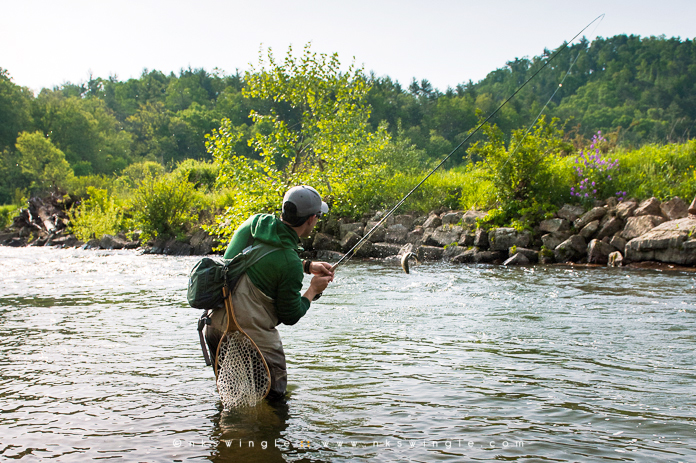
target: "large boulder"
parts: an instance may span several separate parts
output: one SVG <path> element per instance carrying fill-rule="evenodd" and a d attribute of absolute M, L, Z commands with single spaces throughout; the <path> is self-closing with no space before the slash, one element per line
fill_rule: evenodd
<path fill-rule="evenodd" d="M 351 249 L 360 241 L 361 237 L 357 233 L 353 232 L 349 232 L 345 236 L 340 242 L 341 246 L 341 251 L 345 253 Z"/>
<path fill-rule="evenodd" d="M 564 204 L 564 206 L 556 213 L 557 217 L 564 219 L 572 223 L 586 211 L 580 206 L 576 205 Z"/>
<path fill-rule="evenodd" d="M 441 260 L 443 257 L 444 249 L 440 247 L 430 246 L 419 246 L 416 250 L 415 254 L 418 260 L 423 261 L 432 261 Z"/>
<path fill-rule="evenodd" d="M 373 243 L 371 257 L 382 258 L 398 255 L 400 250 L 402 246 L 396 244 L 388 243 Z"/>
<path fill-rule="evenodd" d="M 188 242 L 180 241 L 175 238 L 166 242 L 162 253 L 166 255 L 177 256 L 188 256 L 193 254 L 193 248 Z"/>
<path fill-rule="evenodd" d="M 585 239 L 579 235 L 573 235 L 565 241 L 558 245 L 554 250 L 554 257 L 557 262 L 566 262 L 579 260 L 580 258 L 584 256 L 587 250 L 587 245 Z"/>
<path fill-rule="evenodd" d="M 521 265 L 526 265 L 531 264 L 529 260 L 524 254 L 520 253 L 516 253 L 510 257 L 506 260 L 503 263 L 504 266 Z"/>
<path fill-rule="evenodd" d="M 112 250 L 115 249 L 123 249 L 126 245 L 128 241 L 120 237 L 106 234 L 102 236 L 99 242 L 99 247 L 102 249 Z"/>
<path fill-rule="evenodd" d="M 660 201 L 654 197 L 652 197 L 641 202 L 639 206 L 634 210 L 634 216 L 643 216 L 647 215 L 660 216 L 662 215 L 662 211 L 660 207 Z"/>
<path fill-rule="evenodd" d="M 364 225 L 358 221 L 357 223 L 348 223 L 340 224 L 339 229 L 339 239 L 342 240 L 350 233 L 354 233 L 360 236 L 363 236 L 364 230 Z"/>
<path fill-rule="evenodd" d="M 626 252 L 625 251 L 625 248 L 627 241 L 618 234 L 617 234 L 613 236 L 609 242 L 609 244 L 622 253 Z"/>
<path fill-rule="evenodd" d="M 407 214 L 401 214 L 403 215 L 398 215 L 394 217 L 394 225 L 398 224 L 404 226 L 407 230 L 411 230 L 414 226 L 415 218 L 413 215 Z"/>
<path fill-rule="evenodd" d="M 455 256 L 463 253 L 469 249 L 465 246 L 452 245 L 444 248 L 442 258 L 448 260 Z"/>
<path fill-rule="evenodd" d="M 408 229 L 404 225 L 400 224 L 395 224 L 388 227 L 386 232 L 384 241 L 391 243 L 402 244 L 406 243 L 407 233 L 408 235 Z"/>
<path fill-rule="evenodd" d="M 634 215 L 634 212 L 638 205 L 635 201 L 631 200 L 627 200 L 629 201 L 624 201 L 618 204 L 615 209 L 616 217 L 625 220 Z"/>
<path fill-rule="evenodd" d="M 646 233 L 667 220 L 662 217 L 653 215 L 643 215 L 641 216 L 636 216 L 628 218 L 624 229 L 622 233 L 623 238 L 629 241 Z"/>
<path fill-rule="evenodd" d="M 476 248 L 473 248 L 450 259 L 450 262 L 455 263 L 483 263 L 502 262 L 505 253 L 498 251 L 483 251 Z"/>
<path fill-rule="evenodd" d="M 517 247 L 509 249 L 509 255 L 519 254 L 523 255 L 528 261 L 532 263 L 536 263 L 539 259 L 539 252 L 535 250 L 522 247 Z"/>
<path fill-rule="evenodd" d="M 615 252 L 615 248 L 611 245 L 597 239 L 595 239 L 589 242 L 588 249 L 588 263 L 603 264 L 607 264 L 609 256 L 612 252 Z"/>
<path fill-rule="evenodd" d="M 452 212 L 446 213 L 442 215 L 442 225 L 456 225 L 460 223 L 462 219 L 464 213 L 459 211 L 454 211 Z"/>
<path fill-rule="evenodd" d="M 447 246 L 458 241 L 463 231 L 463 227 L 457 226 L 443 225 L 434 231 L 429 237 L 428 241 L 423 244 L 427 245 L 442 246 Z"/>
<path fill-rule="evenodd" d="M 317 233 L 312 244 L 313 250 L 320 250 L 340 252 L 342 249 L 341 242 L 326 234 L 322 233 Z"/>
<path fill-rule="evenodd" d="M 386 232 L 386 227 L 382 223 L 368 238 L 368 240 L 374 243 L 377 242 L 382 242 L 385 240 Z M 373 228 L 379 224 L 379 221 L 369 221 L 365 228 L 365 233 L 370 232 Z"/>
<path fill-rule="evenodd" d="M 599 229 L 599 220 L 594 220 L 583 227 L 579 234 L 586 240 L 590 240 Z"/>
<path fill-rule="evenodd" d="M 601 240 L 605 237 L 609 237 L 614 235 L 620 231 L 624 229 L 625 224 L 623 220 L 617 217 L 612 217 L 605 221 L 602 225 L 599 231 L 596 236 L 597 239 Z"/>
<path fill-rule="evenodd" d="M 531 241 L 531 233 L 527 231 L 519 232 L 513 228 L 501 227 L 500 228 L 494 229 L 490 231 L 488 236 L 489 246 L 492 251 L 506 251 L 513 246 L 527 247 Z"/>
<path fill-rule="evenodd" d="M 426 220 L 423 225 L 423 228 L 430 228 L 434 229 L 442 225 L 442 221 L 440 217 L 438 215 L 433 213 L 429 215 L 429 216 Z"/>
<path fill-rule="evenodd" d="M 550 233 L 567 232 L 570 228 L 570 223 L 568 220 L 561 218 L 552 218 L 554 219 L 543 220 L 539 225 L 540 231 Z"/>
<path fill-rule="evenodd" d="M 581 230 L 589 223 L 602 218 L 606 214 L 607 210 L 603 207 L 595 207 L 584 214 L 573 222 L 576 229 Z"/>
<path fill-rule="evenodd" d="M 477 220 L 482 219 L 488 214 L 484 211 L 468 210 L 463 215 L 461 220 L 462 224 L 470 227 L 474 227 L 477 223 Z"/>
<path fill-rule="evenodd" d="M 543 235 L 541 239 L 543 244 L 545 248 L 552 251 L 559 245 L 566 240 L 571 236 L 571 232 L 559 232 L 557 233 L 550 233 Z"/>
<path fill-rule="evenodd" d="M 206 255 L 212 253 L 212 249 L 215 245 L 215 241 L 214 237 L 209 235 L 205 230 L 197 230 L 192 236 L 189 243 L 193 248 L 193 255 Z"/>
<path fill-rule="evenodd" d="M 682 218 L 687 217 L 688 213 L 688 206 L 680 197 L 675 197 L 668 201 L 663 202 L 660 206 L 661 211 L 663 216 L 670 220 L 676 220 Z"/>
<path fill-rule="evenodd" d="M 665 222 L 655 227 L 651 230 L 629 241 L 626 245 L 626 259 L 632 261 L 655 261 L 685 265 L 696 265 L 696 217 L 690 216 L 685 218 Z"/>
<path fill-rule="evenodd" d="M 488 238 L 488 232 L 480 228 L 476 230 L 473 245 L 483 249 L 488 248 L 489 243 Z"/>

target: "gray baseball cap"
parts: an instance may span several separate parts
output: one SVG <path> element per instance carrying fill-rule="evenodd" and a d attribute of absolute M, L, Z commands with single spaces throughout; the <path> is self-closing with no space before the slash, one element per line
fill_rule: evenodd
<path fill-rule="evenodd" d="M 285 193 L 283 200 L 283 206 L 287 201 L 295 205 L 297 209 L 297 217 L 304 217 L 312 215 L 320 215 L 328 213 L 329 209 L 327 204 L 323 202 L 319 193 L 314 188 L 304 185 L 300 185 L 292 188 Z"/>

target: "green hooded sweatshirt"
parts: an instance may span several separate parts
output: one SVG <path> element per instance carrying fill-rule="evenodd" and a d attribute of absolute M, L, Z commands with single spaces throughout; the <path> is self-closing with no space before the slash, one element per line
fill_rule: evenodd
<path fill-rule="evenodd" d="M 300 242 L 297 233 L 289 226 L 285 224 L 277 217 L 267 214 L 257 214 L 249 218 L 236 230 L 224 255 L 224 259 L 230 259 L 247 247 L 252 236 L 255 242 L 261 242 L 283 249 L 264 257 L 248 269 L 247 273 L 252 283 L 266 295 L 274 300 L 277 314 L 279 321 L 287 325 L 293 325 L 306 313 L 310 305 L 310 301 L 301 295 L 303 279 L 303 266 L 297 252 Z"/>

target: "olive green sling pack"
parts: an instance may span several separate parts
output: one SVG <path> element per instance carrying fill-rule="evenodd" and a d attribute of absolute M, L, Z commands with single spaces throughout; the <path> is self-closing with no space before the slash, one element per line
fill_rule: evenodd
<path fill-rule="evenodd" d="M 204 326 L 210 324 L 209 312 L 224 303 L 223 288 L 227 287 L 231 293 L 241 277 L 248 269 L 262 258 L 273 252 L 283 249 L 262 243 L 253 245 L 249 245 L 232 259 L 220 261 L 209 258 L 203 258 L 194 266 L 189 276 L 187 295 L 188 302 L 194 308 L 206 310 L 198 322 L 199 337 L 206 364 L 211 366 L 211 361 L 206 348 L 202 332 Z"/>

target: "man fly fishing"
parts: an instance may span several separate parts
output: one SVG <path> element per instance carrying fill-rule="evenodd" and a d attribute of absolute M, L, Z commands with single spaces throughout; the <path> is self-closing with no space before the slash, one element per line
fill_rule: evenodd
<path fill-rule="evenodd" d="M 277 324 L 293 325 L 306 314 L 312 300 L 325 289 L 333 279 L 334 274 L 330 264 L 323 262 L 302 261 L 298 256 L 299 238 L 309 237 L 320 217 L 328 212 L 328 207 L 314 188 L 302 185 L 291 188 L 283 197 L 281 218 L 268 214 L 256 214 L 247 219 L 235 232 L 224 255 L 224 259 L 230 259 L 255 243 L 262 243 L 277 248 L 276 252 L 269 253 L 248 268 L 234 289 L 232 295 L 235 316 L 238 324 L 257 345 L 267 363 L 271 378 L 271 384 L 268 399 L 279 399 L 285 395 L 287 383 L 286 364 L 281 338 L 276 328 Z M 227 314 L 224 308 L 218 308 L 210 315 L 211 323 L 205 327 L 205 338 L 211 352 L 215 353 L 227 325 Z M 307 290 L 302 294 L 303 273 L 314 275 Z"/>

